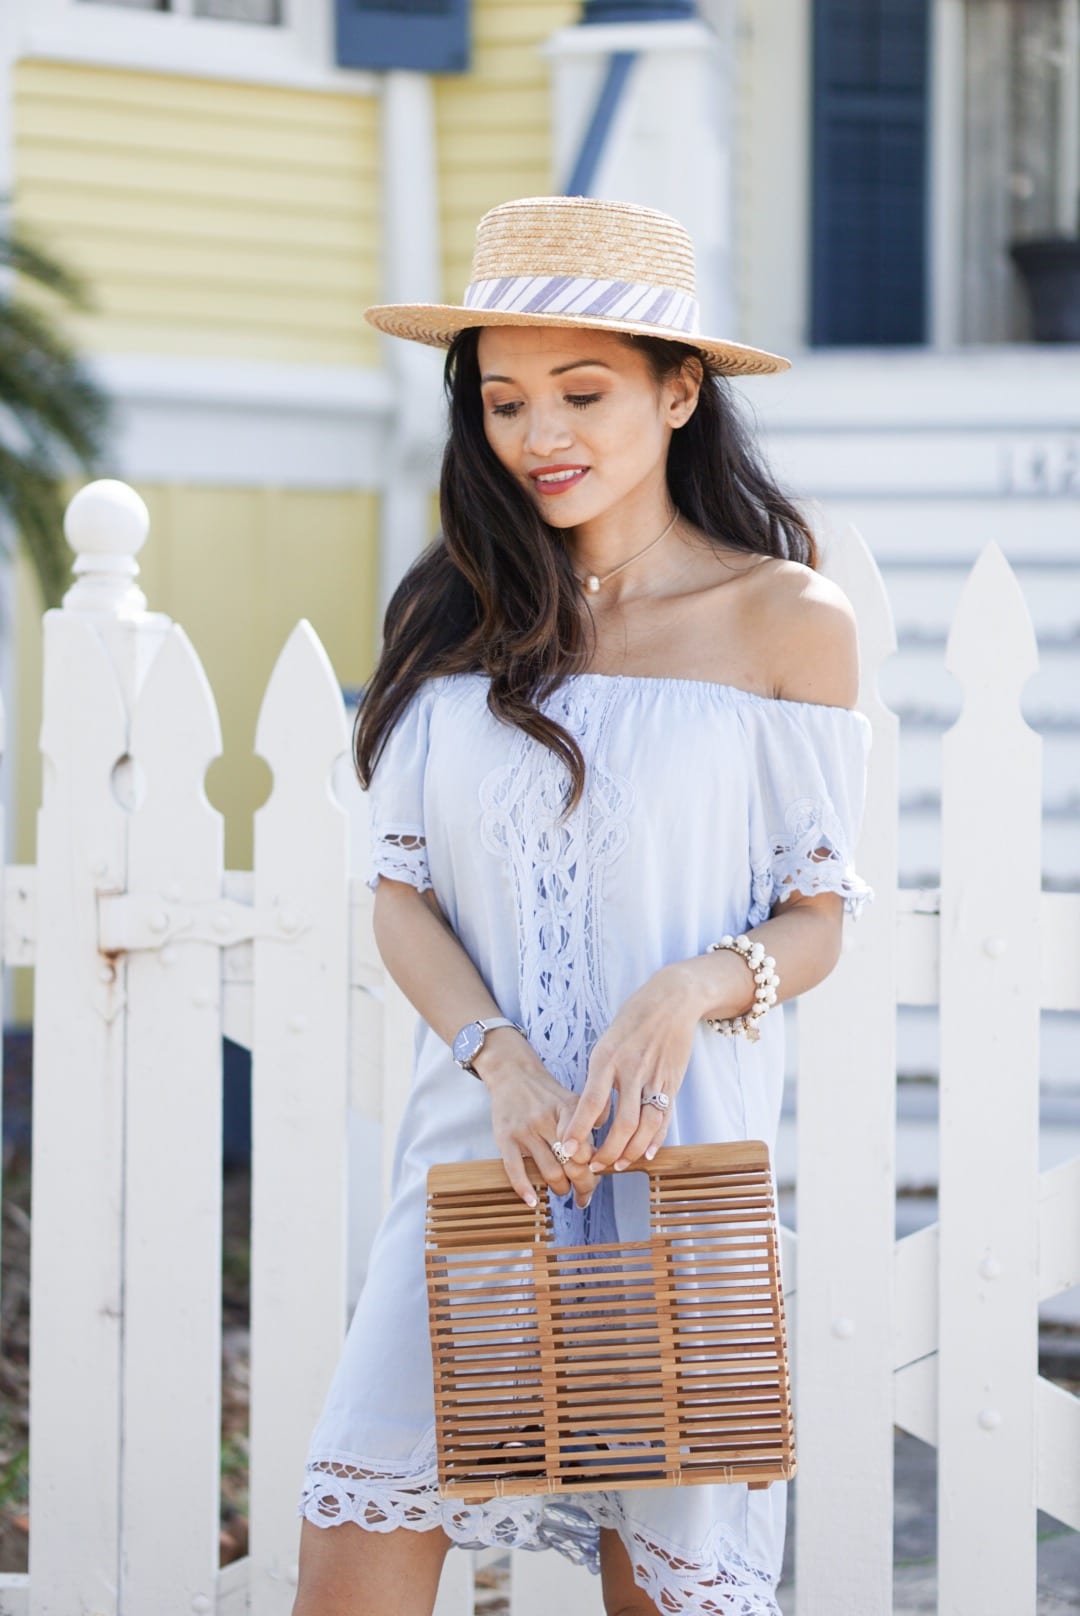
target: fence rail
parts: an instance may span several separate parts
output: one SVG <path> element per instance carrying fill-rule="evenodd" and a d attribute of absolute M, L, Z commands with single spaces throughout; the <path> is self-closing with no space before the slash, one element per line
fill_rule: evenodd
<path fill-rule="evenodd" d="M 259 714 L 255 747 L 273 771 L 273 792 L 256 814 L 253 872 L 223 868 L 223 823 L 202 784 L 222 745 L 214 696 L 183 628 L 145 606 L 134 560 L 148 533 L 146 510 L 135 491 L 109 480 L 82 489 L 67 512 L 77 578 L 60 608 L 45 614 L 42 798 L 35 865 L 7 867 L 0 892 L 3 964 L 35 966 L 29 1573 L 0 1575 L 4 1616 L 289 1614 L 295 1592 L 301 1462 L 345 1333 L 362 1237 L 386 1199 L 394 1132 L 410 1079 L 415 1013 L 380 964 L 371 929 L 372 894 L 350 861 L 367 809 L 354 780 L 339 785 L 349 737 L 341 688 L 311 624 L 298 622 L 275 665 Z M 824 566 L 853 599 L 861 628 L 862 706 L 875 730 L 859 866 L 879 895 L 846 937 L 837 969 L 798 1003 L 798 1233 L 783 1229 L 781 1257 L 791 1336 L 800 1487 L 795 1549 L 798 1616 L 846 1610 L 877 1616 L 892 1612 L 893 1423 L 938 1447 L 940 1616 L 1035 1616 L 1036 1506 L 1080 1530 L 1080 1400 L 1038 1375 L 1038 1304 L 1080 1283 L 1080 1157 L 1038 1172 L 1039 1011 L 1080 1009 L 1080 894 L 1041 891 L 1041 739 L 1020 717 L 1020 690 L 1038 664 L 1030 619 L 1005 556 L 989 543 L 970 572 L 949 633 L 944 665 L 963 687 L 962 714 L 943 738 L 941 888 L 902 891 L 897 884 L 898 721 L 877 695 L 877 671 L 896 646 L 889 603 L 868 547 L 852 528 L 830 541 Z M 250 1553 L 219 1569 L 222 1034 L 252 1050 Z M 898 1005 L 939 1005 L 941 1034 L 940 1221 L 895 1241 L 895 1018 Z M 554 1554 L 515 1557 L 511 1616 L 601 1609 L 596 1583 Z M 459 1551 L 446 1561 L 439 1616 L 471 1612 L 474 1556 Z M 382 1123 L 382 1179 L 360 1172 L 348 1138 L 355 1118 Z"/>

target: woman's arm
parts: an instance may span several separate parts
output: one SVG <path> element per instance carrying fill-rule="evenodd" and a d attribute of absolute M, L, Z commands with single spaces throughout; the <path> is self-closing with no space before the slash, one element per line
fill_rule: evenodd
<path fill-rule="evenodd" d="M 658 970 L 628 999 L 593 1047 L 585 1087 L 564 1137 L 567 1145 L 590 1139 L 591 1131 L 607 1112 L 613 1087 L 618 1087 L 619 1099 L 613 1123 L 602 1145 L 590 1157 L 593 1170 L 613 1167 L 618 1171 L 643 1155 L 651 1159 L 666 1133 L 670 1114 L 641 1104 L 641 1094 L 661 1091 L 674 1098 L 685 1076 L 697 1023 L 704 1017 L 720 1019 L 745 1013 L 754 1001 L 755 980 L 744 959 L 728 948 L 669 963 Z M 780 983 L 770 1015 L 778 1013 L 780 1004 L 817 984 L 831 972 L 839 958 L 843 907 L 842 896 L 830 892 L 808 896 L 796 892 L 776 906 L 771 917 L 745 934 L 762 944 L 775 961 Z M 709 1028 L 709 1036 L 725 1036 Z"/>
<path fill-rule="evenodd" d="M 774 959 L 780 980 L 774 1011 L 781 1002 L 804 993 L 829 975 L 840 957 L 844 898 L 833 891 L 810 896 L 797 892 L 772 908 L 769 918 L 745 933 L 753 941 L 759 941 Z M 663 968 L 674 975 L 684 977 L 700 1006 L 699 1017 L 720 1018 L 745 1014 L 753 1004 L 757 984 L 744 959 L 729 949 L 703 953 Z"/>
<path fill-rule="evenodd" d="M 432 1030 L 449 1045 L 464 1023 L 504 1013 L 441 909 L 433 891 L 418 892 L 412 885 L 383 876 L 375 888 L 373 927 L 378 951 L 389 974 Z M 587 1160 L 591 1147 L 568 1173 L 550 1151 L 550 1142 L 561 1138 L 575 1098 L 553 1078 L 529 1043 L 513 1028 L 492 1028 L 473 1063 L 491 1097 L 492 1125 L 511 1184 L 530 1206 L 537 1202 L 523 1165 L 523 1156 L 531 1156 L 556 1194 L 566 1196 L 573 1182 L 579 1204 L 586 1202 L 595 1185 Z M 477 1079 L 460 1070 L 462 1084 L 475 1083 Z"/>

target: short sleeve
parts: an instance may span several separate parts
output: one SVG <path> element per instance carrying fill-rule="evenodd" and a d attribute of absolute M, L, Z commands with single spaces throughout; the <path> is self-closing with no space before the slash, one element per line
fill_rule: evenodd
<path fill-rule="evenodd" d="M 374 890 L 382 876 L 411 884 L 420 892 L 431 888 L 424 820 L 424 782 L 434 681 L 428 680 L 415 692 L 399 716 L 376 761 L 368 789 L 371 860 L 371 868 L 365 884 Z"/>
<path fill-rule="evenodd" d="M 845 913 L 855 919 L 875 894 L 854 866 L 854 854 L 862 824 L 866 793 L 867 761 L 873 732 L 867 716 L 854 709 L 831 705 L 764 699 L 752 713 L 756 778 L 751 784 L 751 836 L 752 910 L 749 926 L 766 920 L 773 905 L 795 892 L 810 895 L 831 890 L 843 896 Z"/>

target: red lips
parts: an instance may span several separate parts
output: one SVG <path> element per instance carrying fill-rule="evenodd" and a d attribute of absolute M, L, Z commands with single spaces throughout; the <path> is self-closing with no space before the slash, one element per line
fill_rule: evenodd
<path fill-rule="evenodd" d="M 560 464 L 538 468 L 528 474 L 538 490 L 546 495 L 561 493 L 577 485 L 587 473 L 588 466 Z M 560 477 L 559 481 L 547 482 L 540 479 L 550 474 L 572 472 L 573 476 Z"/>

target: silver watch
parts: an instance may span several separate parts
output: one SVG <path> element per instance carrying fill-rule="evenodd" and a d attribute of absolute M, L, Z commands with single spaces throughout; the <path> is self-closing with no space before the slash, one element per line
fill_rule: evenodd
<path fill-rule="evenodd" d="M 453 1038 L 452 1051 L 455 1062 L 465 1070 L 480 1079 L 480 1075 L 471 1063 L 483 1047 L 488 1030 L 501 1026 L 511 1026 L 527 1037 L 525 1029 L 508 1018 L 500 1016 L 472 1021 L 464 1025 Z"/>

